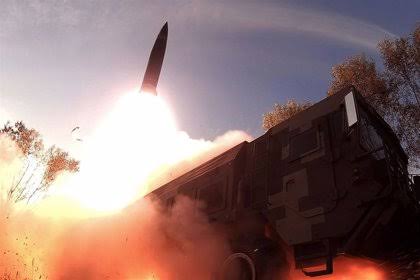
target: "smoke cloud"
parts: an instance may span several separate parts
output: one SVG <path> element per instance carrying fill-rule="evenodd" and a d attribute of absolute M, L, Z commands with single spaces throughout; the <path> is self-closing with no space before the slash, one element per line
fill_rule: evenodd
<path fill-rule="evenodd" d="M 51 279 L 211 279 L 213 273 L 220 265 L 220 260 L 224 259 L 229 252 L 226 239 L 209 224 L 205 216 L 201 214 L 192 201 L 184 197 L 178 197 L 177 202 L 171 210 L 165 211 L 155 202 L 144 200 L 115 216 L 84 221 L 72 227 L 58 240 L 57 244 L 62 244 L 55 251 L 52 257 L 51 264 L 54 269 L 50 273 Z"/>
<path fill-rule="evenodd" d="M 145 194 L 239 143 L 252 139 L 248 134 L 238 131 L 230 131 L 212 141 L 191 138 L 168 123 L 168 118 L 156 119 L 152 124 L 149 120 L 165 111 L 155 101 L 137 100 L 137 95 L 123 102 L 88 145 L 87 165 L 82 166 L 80 177 L 69 184 L 65 177 L 61 177 L 46 198 L 36 203 L 13 203 L 7 199 L 7 190 L 14 181 L 22 166 L 22 155 L 12 140 L 0 135 L 0 280 L 41 279 L 59 280 L 82 279 L 90 280 L 103 279 L 138 279 L 143 280 L 212 279 L 230 252 L 228 238 L 222 229 L 209 221 L 202 211 L 200 203 L 181 196 L 177 197 L 172 209 L 166 209 L 157 200 L 141 198 L 127 206 L 136 197 L 132 194 Z M 122 210 L 97 217 L 73 201 L 69 202 L 61 189 L 73 190 L 72 194 L 80 196 L 89 202 L 101 206 L 117 201 L 121 193 L 126 192 L 119 202 L 125 203 Z M 364 264 L 344 262 L 337 270 L 348 276 L 335 276 L 325 279 L 362 279 L 383 280 Z M 294 271 L 289 279 L 301 279 L 302 273 Z M 368 274 L 370 278 L 358 277 L 360 271 Z M 152 111 L 148 111 L 151 104 L 155 104 Z M 145 102 L 141 107 L 137 101 Z"/>
<path fill-rule="evenodd" d="M 224 235 L 208 222 L 194 202 L 184 197 L 178 197 L 172 209 L 168 210 L 161 207 L 158 202 L 144 199 L 121 212 L 110 216 L 80 220 L 66 219 L 62 221 L 39 217 L 28 211 L 15 212 L 10 207 L 2 207 L 0 247 L 1 251 L 0 262 L 0 279 L 110 279 L 211 279 L 229 252 L 227 240 Z M 5 209 L 8 213 L 7 217 L 3 215 Z"/>
<path fill-rule="evenodd" d="M 211 141 L 202 140 L 195 140 L 191 139 L 185 133 L 182 137 L 189 138 L 192 144 L 200 148 L 189 157 L 183 159 L 173 164 L 163 164 L 149 175 L 146 187 L 148 193 L 168 182 L 187 172 L 224 152 L 225 151 L 245 141 L 251 141 L 252 137 L 244 132 L 236 130 L 232 130 L 227 132 Z"/>
<path fill-rule="evenodd" d="M 159 202 L 149 199 L 141 199 L 117 213 L 96 217 L 88 213 L 76 214 L 84 211 L 82 207 L 64 200 L 60 187 L 68 188 L 68 182 L 60 178 L 45 199 L 31 204 L 10 202 L 7 198 L 7 189 L 22 169 L 22 155 L 13 141 L 3 136 L 0 139 L 0 185 L 2 189 L 0 223 L 0 280 L 17 279 L 139 279 L 145 280 L 160 279 L 211 279 L 229 253 L 228 242 L 224 232 L 208 222 L 207 217 L 201 212 L 199 204 L 185 197 L 177 197 L 173 209 L 164 209 Z M 166 165 L 161 161 L 156 162 L 153 170 L 148 175 L 147 184 L 149 191 L 204 162 L 231 147 L 251 137 L 240 131 L 231 131 L 212 141 L 191 139 L 186 133 L 175 131 L 169 135 L 175 136 L 165 141 L 176 141 L 171 147 L 182 147 L 186 150 Z M 93 172 L 102 176 L 101 181 L 106 181 L 111 176 L 115 184 L 117 176 L 130 175 L 130 173 L 118 173 L 108 174 L 104 171 L 113 169 L 118 170 L 121 165 L 119 161 L 111 161 L 111 167 Z M 89 188 L 94 181 L 75 180 L 84 188 Z M 115 185 L 113 191 L 123 190 L 125 181 L 121 180 L 120 185 Z M 128 151 L 121 149 L 115 153 L 128 158 Z M 148 138 L 142 137 L 142 143 L 151 143 L 152 137 L 148 134 Z M 135 156 L 144 151 L 144 146 L 135 151 Z M 121 147 L 122 143 L 116 142 L 112 138 L 114 147 Z M 160 146 L 150 146 L 146 149 L 158 150 Z M 143 188 L 144 182 L 136 186 Z M 106 127 L 105 131 L 114 132 Z M 162 127 L 155 127 L 156 131 Z"/>

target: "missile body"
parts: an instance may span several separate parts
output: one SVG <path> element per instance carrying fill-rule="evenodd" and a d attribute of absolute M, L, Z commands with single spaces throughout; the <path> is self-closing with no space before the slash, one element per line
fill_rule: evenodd
<path fill-rule="evenodd" d="M 141 87 L 141 92 L 148 92 L 157 95 L 156 89 L 158 82 L 159 78 L 165 53 L 168 35 L 168 23 L 166 22 L 160 31 L 155 42 L 150 55 L 145 73 Z"/>

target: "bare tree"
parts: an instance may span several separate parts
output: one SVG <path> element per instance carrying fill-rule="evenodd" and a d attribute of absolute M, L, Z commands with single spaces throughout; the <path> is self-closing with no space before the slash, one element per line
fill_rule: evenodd
<path fill-rule="evenodd" d="M 378 46 L 381 53 L 385 69 L 383 75 L 387 81 L 389 94 L 388 95 L 388 100 L 390 115 L 388 116 L 398 137 L 400 138 L 404 147 L 411 159 L 412 164 L 417 167 L 420 167 L 420 88 L 420 25 L 417 25 L 415 29 L 409 36 L 398 38 L 394 40 L 384 40 Z"/>
<path fill-rule="evenodd" d="M 79 171 L 79 162 L 68 155 L 68 153 L 54 146 L 47 148 L 44 147 L 43 141 L 40 135 L 36 130 L 27 128 L 23 122 L 17 122 L 14 124 L 7 123 L 0 131 L 0 135 L 6 135 L 16 144 L 20 151 L 20 156 L 23 164 L 20 170 L 18 170 L 17 175 L 9 188 L 7 192 L 8 199 L 15 202 L 25 200 L 29 201 L 36 195 L 47 191 L 51 185 L 56 179 L 59 174 L 64 171 L 75 172 Z"/>
<path fill-rule="evenodd" d="M 406 37 L 398 38 L 394 40 L 385 40 L 380 42 L 378 46 L 384 63 L 385 69 L 384 74 L 390 88 L 400 103 L 420 105 L 420 25 L 418 25 L 413 32 L 413 33 Z"/>
<path fill-rule="evenodd" d="M 290 98 L 285 104 L 277 104 L 279 103 L 274 104 L 272 111 L 268 112 L 263 115 L 263 123 L 262 125 L 265 130 L 267 130 L 284 121 L 288 119 L 294 115 L 306 109 L 313 104 L 309 102 L 304 102 L 300 103 Z"/>

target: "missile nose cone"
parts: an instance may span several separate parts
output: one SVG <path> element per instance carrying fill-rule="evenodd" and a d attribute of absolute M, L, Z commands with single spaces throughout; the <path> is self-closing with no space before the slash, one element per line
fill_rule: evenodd
<path fill-rule="evenodd" d="M 168 22 L 166 22 L 161 29 L 158 35 L 157 40 L 162 40 L 166 41 L 168 36 Z"/>
<path fill-rule="evenodd" d="M 141 88 L 141 92 L 148 92 L 157 95 L 156 87 L 158 82 L 165 53 L 168 34 L 168 22 L 166 22 L 161 29 L 157 37 L 149 58 L 146 70 L 144 76 Z"/>
<path fill-rule="evenodd" d="M 165 37 L 167 37 L 168 31 L 168 22 L 166 22 L 162 28 L 160 32 L 160 33 L 165 35 Z"/>

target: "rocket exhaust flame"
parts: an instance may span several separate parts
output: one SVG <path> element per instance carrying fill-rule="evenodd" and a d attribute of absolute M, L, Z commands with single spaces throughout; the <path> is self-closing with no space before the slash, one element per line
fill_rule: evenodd
<path fill-rule="evenodd" d="M 34 204 L 12 205 L 1 199 L 0 224 L 0 279 L 26 279 L 103 279 L 108 276 L 112 279 L 173 279 L 180 275 L 195 275 L 195 279 L 210 279 L 210 272 L 227 253 L 226 238 L 209 224 L 196 206 L 186 199 L 180 198 L 171 212 L 164 212 L 157 203 L 146 201 L 136 202 L 132 207 L 124 208 L 161 183 L 206 160 L 210 157 L 244 140 L 249 140 L 249 136 L 240 132 L 231 132 L 213 142 L 209 141 L 192 139 L 184 132 L 178 130 L 169 110 L 160 98 L 152 95 L 140 95 L 135 91 L 122 97 L 114 109 L 92 135 L 85 137 L 83 144 L 86 149 L 82 156 L 80 173 L 70 178 L 63 177 L 54 187 L 47 198 Z M 18 149 L 10 149 L 12 142 L 9 146 L 0 145 L 0 156 L 10 158 L 0 162 L 0 184 L 13 177 L 14 159 L 18 160 Z M 175 162 L 184 162 L 181 169 L 175 168 Z M 197 257 L 197 245 L 203 255 Z"/>
<path fill-rule="evenodd" d="M 209 141 L 191 139 L 185 132 L 179 131 L 168 107 L 160 98 L 152 95 L 140 94 L 134 91 L 123 96 L 114 109 L 91 136 L 85 139 L 86 151 L 81 159 L 81 170 L 61 191 L 64 195 L 82 203 L 85 207 L 102 212 L 115 212 L 133 202 L 163 182 L 162 178 L 169 167 L 173 176 L 179 173 L 177 168 L 170 168 L 180 161 L 189 161 L 188 167 L 201 160 L 200 154 L 206 152 L 209 156 L 216 152 L 234 145 L 250 137 L 240 132 L 229 132 L 224 137 L 213 142 Z M 172 179 L 166 176 L 168 180 Z M 208 159 L 207 155 L 204 159 Z"/>

